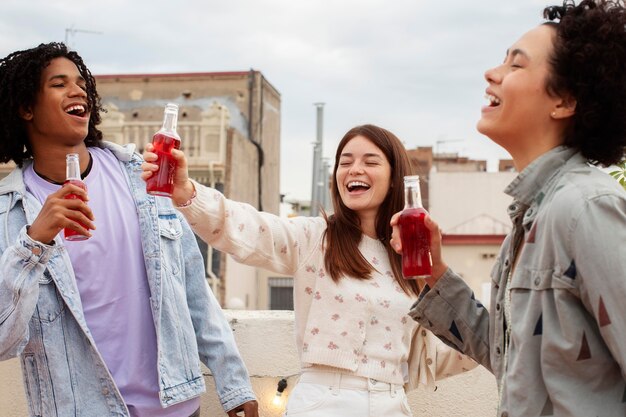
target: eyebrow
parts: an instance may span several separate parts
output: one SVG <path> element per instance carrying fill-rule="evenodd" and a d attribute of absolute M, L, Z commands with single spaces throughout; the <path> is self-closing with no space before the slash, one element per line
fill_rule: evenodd
<path fill-rule="evenodd" d="M 507 57 L 511 56 L 513 58 L 518 55 L 520 55 L 525 58 L 528 59 L 530 58 L 528 54 L 524 51 L 521 49 L 518 48 L 514 49 L 512 51 L 507 49 L 506 54 Z"/>
<path fill-rule="evenodd" d="M 69 79 L 69 76 L 64 74 L 59 74 L 55 75 L 52 75 L 48 80 L 48 81 L 52 81 L 56 79 L 66 80 Z M 85 78 L 81 75 L 79 75 L 77 79 L 78 79 L 78 81 L 86 82 Z"/>
<path fill-rule="evenodd" d="M 367 153 L 362 156 L 366 158 L 370 158 L 372 157 L 382 159 L 382 156 L 378 154 L 374 153 Z M 339 156 L 342 157 L 352 157 L 355 156 L 351 153 L 343 153 Z"/>

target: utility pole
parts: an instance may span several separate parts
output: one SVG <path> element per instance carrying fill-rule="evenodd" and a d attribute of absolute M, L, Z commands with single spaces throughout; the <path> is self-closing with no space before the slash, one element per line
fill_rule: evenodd
<path fill-rule="evenodd" d="M 314 145 L 313 152 L 312 186 L 311 199 L 311 216 L 315 217 L 319 215 L 319 207 L 322 202 L 323 198 L 322 190 L 319 183 L 324 180 L 321 174 L 322 165 L 323 137 L 323 111 L 324 103 L 318 102 L 320 103 L 314 103 L 317 109 L 317 130 L 316 141 L 312 144 Z"/>
<path fill-rule="evenodd" d="M 102 34 L 102 32 L 89 30 L 81 29 L 75 29 L 73 24 L 70 28 L 66 28 L 65 31 L 65 42 L 64 42 L 67 47 L 71 49 L 71 45 L 69 44 L 70 38 L 70 37 L 74 38 L 77 32 L 78 33 L 98 34 Z"/>

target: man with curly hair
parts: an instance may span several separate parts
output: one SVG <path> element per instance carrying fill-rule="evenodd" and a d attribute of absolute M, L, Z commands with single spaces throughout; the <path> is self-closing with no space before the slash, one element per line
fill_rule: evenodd
<path fill-rule="evenodd" d="M 572 0 L 543 11 L 548 21 L 526 33 L 508 49 L 504 62 L 486 72 L 488 102 L 477 125 L 478 130 L 511 153 L 519 175 L 504 191 L 514 199 L 508 209 L 514 228 L 504 242 L 492 274 L 491 306 L 489 311 L 475 299 L 471 289 L 442 261 L 440 228 L 431 220 L 426 221 L 432 231 L 433 277 L 411 311 L 412 317 L 456 349 L 469 355 L 494 373 L 499 385 L 499 416 L 626 416 L 626 214 L 626 192 L 610 176 L 589 164 L 608 166 L 623 160 L 626 141 L 626 12 L 624 1 L 584 0 L 577 5 Z M 393 241 L 398 251 L 401 247 L 396 228 Z"/>
<path fill-rule="evenodd" d="M 199 361 L 211 368 L 220 400 L 229 417 L 243 411 L 246 417 L 258 417 L 257 403 L 230 328 L 206 282 L 203 261 L 194 236 L 185 220 L 175 212 L 170 200 L 147 195 L 139 174 L 142 160 L 131 145 L 121 146 L 105 142 L 96 126 L 100 121 L 100 102 L 93 77 L 78 54 L 56 42 L 13 53 L 0 60 L 0 162 L 14 161 L 18 166 L 0 185 L 0 360 L 20 356 L 30 415 L 98 417 L 106 416 L 159 417 L 199 416 L 200 394 L 206 389 Z M 90 193 L 72 185 L 63 186 L 67 153 L 79 153 L 81 173 Z M 90 238 L 76 243 L 63 240 L 58 234 L 65 227 Z M 87 201 L 63 198 L 72 193 Z"/>

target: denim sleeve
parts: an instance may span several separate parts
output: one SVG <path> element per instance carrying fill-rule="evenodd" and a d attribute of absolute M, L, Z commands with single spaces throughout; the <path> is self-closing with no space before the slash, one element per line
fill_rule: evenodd
<path fill-rule="evenodd" d="M 193 233 L 184 219 L 180 221 L 183 227 L 183 247 L 185 259 L 185 273 L 187 301 L 197 341 L 200 360 L 210 369 L 214 377 L 218 396 L 224 409 L 228 411 L 248 401 L 256 399 L 250 383 L 248 372 L 236 345 L 232 331 L 225 317 L 219 304 L 209 287 L 204 274 L 204 263 Z"/>
<path fill-rule="evenodd" d="M 626 380 L 626 343 L 624 343 L 626 332 L 626 302 L 626 220 L 626 199 L 623 194 L 605 194 L 590 199 L 580 209 L 570 230 L 572 231 L 568 239 L 572 259 L 569 270 L 569 275 L 574 281 L 580 280 L 580 297 L 588 312 L 593 315 L 598 326 L 600 334 L 615 361 L 620 365 L 622 375 Z"/>
<path fill-rule="evenodd" d="M 33 240 L 26 234 L 26 225 L 20 232 L 16 243 L 4 249 L 0 258 L 0 360 L 10 359 L 21 354 L 29 339 L 29 322 L 35 310 L 39 295 L 39 280 L 45 271 L 52 247 Z"/>
<path fill-rule="evenodd" d="M 433 288 L 423 291 L 418 300 L 414 305 L 409 314 L 413 319 L 417 321 L 425 328 L 431 331 L 443 342 L 454 349 L 467 355 L 491 371 L 489 336 L 489 313 L 480 302 L 475 299 L 473 292 L 463 279 L 448 269 Z"/>

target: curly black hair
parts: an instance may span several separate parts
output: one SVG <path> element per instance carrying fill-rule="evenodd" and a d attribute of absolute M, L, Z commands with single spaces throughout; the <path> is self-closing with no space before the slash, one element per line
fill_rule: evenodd
<path fill-rule="evenodd" d="M 46 43 L 33 48 L 14 52 L 0 60 L 0 162 L 5 163 L 13 160 L 18 166 L 22 166 L 24 160 L 32 157 L 32 152 L 24 122 L 20 116 L 20 109 L 26 109 L 32 107 L 35 103 L 37 94 L 41 87 L 41 74 L 53 59 L 61 57 L 67 58 L 73 62 L 86 82 L 87 105 L 91 111 L 87 136 L 84 140 L 87 146 L 101 146 L 102 134 L 96 127 L 101 121 L 100 115 L 101 107 L 100 97 L 97 93 L 95 79 L 76 51 L 71 51 L 62 43 Z"/>
<path fill-rule="evenodd" d="M 577 149 L 593 164 L 607 166 L 618 163 L 624 159 L 626 144 L 626 12 L 623 0 L 583 0 L 577 5 L 571 0 L 565 0 L 561 6 L 553 6 L 545 8 L 543 14 L 547 24 L 557 29 L 554 47 L 550 62 L 552 71 L 547 82 L 548 92 L 569 95 L 576 100 L 576 111 L 567 130 L 564 144 Z"/>

